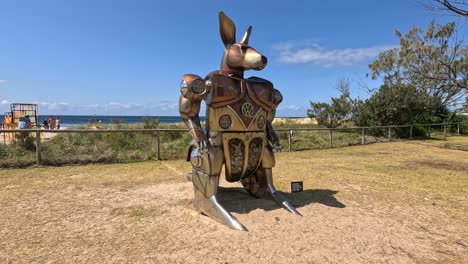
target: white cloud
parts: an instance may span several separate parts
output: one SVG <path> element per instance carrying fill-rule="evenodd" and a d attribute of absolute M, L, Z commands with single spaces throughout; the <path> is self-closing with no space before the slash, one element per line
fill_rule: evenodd
<path fill-rule="evenodd" d="M 62 102 L 33 102 L 33 103 L 38 105 L 39 107 L 39 109 L 42 113 L 45 109 L 47 113 L 47 111 L 60 112 L 64 112 L 70 110 L 70 106 L 72 106 L 68 103 Z"/>
<path fill-rule="evenodd" d="M 159 102 L 152 102 L 143 104 L 139 103 L 108 102 L 108 103 L 97 104 L 87 105 L 81 105 L 73 106 L 74 112 L 91 113 L 117 114 L 138 115 L 178 115 L 178 101 L 161 101 Z"/>
<path fill-rule="evenodd" d="M 178 101 L 167 101 L 144 103 L 128 103 L 115 101 L 102 103 L 90 104 L 73 104 L 65 102 L 36 101 L 31 103 L 39 105 L 39 112 L 46 114 L 96 114 L 119 115 L 178 115 Z M 5 99 L 0 101 L 0 111 L 7 111 L 7 108 L 11 102 Z"/>
<path fill-rule="evenodd" d="M 172 111 L 178 109 L 178 102 L 174 101 L 161 101 L 155 106 L 158 108 L 164 111 Z"/>
<path fill-rule="evenodd" d="M 2 83 L 6 83 L 8 81 L 6 80 L 0 79 L 0 85 Z"/>
<path fill-rule="evenodd" d="M 325 48 L 317 44 L 306 44 L 282 43 L 274 46 L 274 48 L 278 53 L 279 62 L 293 64 L 313 64 L 325 67 L 346 66 L 358 65 L 364 62 L 367 62 L 373 59 L 382 51 L 390 49 L 396 48 L 399 46 L 390 45 L 365 47 L 361 48 L 351 48 L 331 49 Z"/>
<path fill-rule="evenodd" d="M 307 112 L 307 108 L 305 106 L 295 105 L 294 104 L 288 105 L 282 105 L 280 104 L 277 110 L 277 112 L 276 116 L 279 117 L 305 117 Z"/>
<path fill-rule="evenodd" d="M 297 111 L 303 108 L 302 106 L 294 105 L 280 105 L 278 108 L 278 110 L 288 110 Z"/>

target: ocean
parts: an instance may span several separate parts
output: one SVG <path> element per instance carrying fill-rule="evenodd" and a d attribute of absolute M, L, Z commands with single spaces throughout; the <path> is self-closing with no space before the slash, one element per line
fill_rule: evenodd
<path fill-rule="evenodd" d="M 175 123 L 184 121 L 180 116 L 112 116 L 90 115 L 55 115 L 52 117 L 56 118 L 59 117 L 62 127 L 76 126 L 85 125 L 89 122 L 100 122 L 104 124 L 111 124 L 120 123 L 129 124 L 142 123 L 142 118 L 146 117 L 151 118 L 159 118 L 161 123 Z M 42 124 L 44 120 L 48 120 L 51 115 L 39 115 L 39 123 Z M 203 122 L 204 117 L 199 117 Z"/>

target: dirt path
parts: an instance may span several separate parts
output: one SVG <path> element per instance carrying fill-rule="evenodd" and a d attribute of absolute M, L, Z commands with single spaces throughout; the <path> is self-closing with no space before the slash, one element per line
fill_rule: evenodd
<path fill-rule="evenodd" d="M 157 185 L 118 191 L 70 187 L 64 191 L 32 194 L 29 199 L 17 203 L 16 219 L 10 219 L 10 225 L 24 222 L 24 227 L 17 230 L 8 229 L 8 223 L 2 223 L 2 237 L 20 237 L 24 240 L 11 243 L 1 242 L 0 262 L 56 262 L 65 258 L 74 262 L 119 262 L 124 261 L 162 263 L 278 263 L 416 263 L 460 263 L 468 258 L 468 239 L 461 223 L 439 212 L 430 204 L 422 204 L 418 207 L 401 205 L 397 206 L 385 204 L 370 199 L 363 204 L 336 198 L 333 190 L 309 190 L 298 195 L 286 194 L 305 216 L 297 217 L 280 208 L 272 201 L 253 199 L 239 187 L 221 189 L 219 200 L 230 211 L 248 228 L 249 232 L 231 230 L 192 210 L 191 203 L 192 188 L 190 183 L 158 184 Z M 66 206 L 52 201 L 67 201 Z"/>

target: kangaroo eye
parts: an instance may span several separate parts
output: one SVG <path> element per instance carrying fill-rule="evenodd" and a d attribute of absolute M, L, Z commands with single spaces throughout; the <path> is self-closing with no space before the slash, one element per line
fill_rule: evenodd
<path fill-rule="evenodd" d="M 245 52 L 248 48 L 248 46 L 241 46 L 240 48 L 242 52 Z"/>

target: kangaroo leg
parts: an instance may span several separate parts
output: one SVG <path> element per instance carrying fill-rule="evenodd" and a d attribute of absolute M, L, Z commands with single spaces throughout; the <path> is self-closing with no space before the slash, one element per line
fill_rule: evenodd
<path fill-rule="evenodd" d="M 262 174 L 266 182 L 268 191 L 272 197 L 277 203 L 290 212 L 297 215 L 302 216 L 293 206 L 278 193 L 273 183 L 272 169 L 275 165 L 275 161 L 273 153 L 267 145 L 264 150 L 264 155 L 263 153 L 261 168 L 257 169 L 257 174 Z"/>
<path fill-rule="evenodd" d="M 295 208 L 286 200 L 278 193 L 274 185 L 273 184 L 272 173 L 272 169 L 265 169 L 265 172 L 268 184 L 268 190 L 271 195 L 278 204 L 279 204 L 284 208 L 292 213 L 297 215 L 302 216 L 296 208 Z"/>
<path fill-rule="evenodd" d="M 241 182 L 244 188 L 253 196 L 257 198 L 263 198 L 267 192 L 267 188 L 268 186 L 264 171 L 264 170 L 259 168 L 251 175 L 242 179 Z"/>
<path fill-rule="evenodd" d="M 219 178 L 223 162 L 222 159 L 222 153 L 220 149 L 216 147 L 212 147 L 208 153 L 200 155 L 202 161 L 201 164 L 193 164 L 192 175 L 186 178 L 190 179 L 190 177 L 194 187 L 194 201 L 193 203 L 196 210 L 231 228 L 243 231 L 247 231 L 248 230 L 219 203 L 216 196 L 217 194 L 219 183 Z"/>

